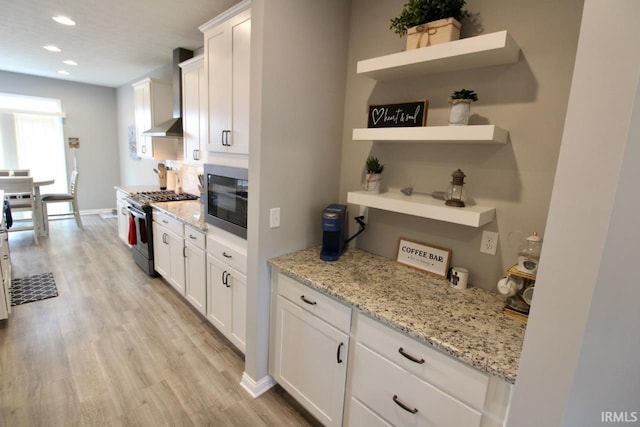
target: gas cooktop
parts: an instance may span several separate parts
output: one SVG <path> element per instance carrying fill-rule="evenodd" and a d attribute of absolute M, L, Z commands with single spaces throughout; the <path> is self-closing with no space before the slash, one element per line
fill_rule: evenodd
<path fill-rule="evenodd" d="M 196 200 L 199 198 L 197 196 L 186 193 L 177 194 L 173 191 L 169 190 L 162 190 L 158 191 L 140 192 L 136 196 L 140 201 L 147 202 L 162 202 L 179 201 Z"/>

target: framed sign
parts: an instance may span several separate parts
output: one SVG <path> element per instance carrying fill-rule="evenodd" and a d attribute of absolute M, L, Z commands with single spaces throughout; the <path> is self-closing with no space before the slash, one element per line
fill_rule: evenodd
<path fill-rule="evenodd" d="M 448 272 L 451 254 L 451 250 L 436 247 L 400 238 L 397 253 L 397 262 L 414 268 L 428 272 L 443 278 L 446 278 Z"/>
<path fill-rule="evenodd" d="M 369 105 L 368 128 L 401 127 L 416 127 L 425 126 L 427 115 L 428 101 L 425 100 L 411 102 L 382 105 Z"/>

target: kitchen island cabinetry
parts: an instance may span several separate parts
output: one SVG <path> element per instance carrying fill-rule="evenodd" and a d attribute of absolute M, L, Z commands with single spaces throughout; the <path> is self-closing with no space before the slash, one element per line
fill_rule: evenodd
<path fill-rule="evenodd" d="M 184 245 L 185 265 L 185 297 L 200 313 L 206 316 L 206 269 L 205 234 L 191 226 L 185 225 Z"/>
<path fill-rule="evenodd" d="M 349 347 L 349 331 L 351 315 L 351 309 L 307 287 L 284 275 L 279 275 L 275 277 L 272 299 L 272 335 L 270 363 L 270 372 L 277 382 L 326 426 L 341 426 L 342 422 Z"/>
<path fill-rule="evenodd" d="M 246 275 L 246 249 L 238 247 L 221 236 L 214 233 L 207 236 L 207 309 L 206 313 L 207 319 L 241 351 L 245 353 L 246 329 L 246 298 L 247 294 Z"/>
<path fill-rule="evenodd" d="M 184 226 L 182 222 L 154 208 L 153 213 L 153 238 L 155 270 L 182 295 L 185 296 L 185 272 L 184 249 Z"/>
<path fill-rule="evenodd" d="M 4 192 L 0 189 L 0 201 L 2 204 L 0 207 L 0 319 L 7 319 L 11 311 L 11 299 L 9 290 L 11 286 L 11 263 L 9 249 L 8 233 L 5 225 L 4 200 Z"/>
<path fill-rule="evenodd" d="M 251 10 L 243 3 L 237 8 L 231 9 L 228 14 L 224 14 L 201 26 L 200 30 L 204 33 L 205 67 L 208 90 L 208 117 L 209 128 L 207 149 L 211 152 L 242 154 L 248 154 L 249 146 L 249 114 Z"/>
<path fill-rule="evenodd" d="M 161 138 L 146 136 L 142 133 L 158 124 L 170 119 L 172 115 L 172 83 L 153 79 L 147 78 L 133 84 L 137 155 L 142 158 L 167 159 L 176 159 L 177 140 L 173 138 Z"/>
<path fill-rule="evenodd" d="M 185 163 L 195 165 L 202 165 L 206 157 L 206 146 L 208 138 L 207 80 L 205 72 L 204 61 L 204 56 L 200 55 L 179 64 L 182 70 L 183 104 L 183 142 L 184 152 L 183 154 Z"/>

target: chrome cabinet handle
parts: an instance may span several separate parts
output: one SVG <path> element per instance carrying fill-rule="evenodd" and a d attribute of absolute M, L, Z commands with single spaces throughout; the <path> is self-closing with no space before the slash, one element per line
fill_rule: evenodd
<path fill-rule="evenodd" d="M 230 147 L 231 145 L 229 141 L 230 130 L 222 130 L 221 135 L 221 144 L 224 146 Z"/>
<path fill-rule="evenodd" d="M 225 252 L 222 253 L 222 254 L 225 258 L 232 259 L 232 255 L 230 255 Z"/>
<path fill-rule="evenodd" d="M 196 240 L 197 238 L 197 237 L 190 234 L 189 237 L 191 239 Z"/>
<path fill-rule="evenodd" d="M 397 395 L 394 395 L 393 398 L 394 403 L 395 403 L 403 409 L 408 412 L 415 414 L 419 411 L 418 410 L 417 408 L 411 408 L 409 407 L 398 398 Z"/>
<path fill-rule="evenodd" d="M 338 346 L 337 349 L 337 353 L 336 355 L 338 365 L 344 361 L 340 358 L 340 351 L 344 343 L 341 342 Z"/>
<path fill-rule="evenodd" d="M 424 364 L 425 362 L 426 361 L 422 358 L 418 359 L 417 357 L 413 356 L 410 354 L 406 353 L 402 347 L 401 346 L 398 350 L 399 353 L 406 358 L 412 361 L 413 362 L 420 364 Z"/>
<path fill-rule="evenodd" d="M 164 224 L 168 224 L 170 222 L 166 221 L 168 220 L 162 219 L 162 221 Z"/>
<path fill-rule="evenodd" d="M 198 149 L 194 150 L 193 151 L 193 155 L 192 153 L 193 160 L 200 160 L 200 150 Z"/>
<path fill-rule="evenodd" d="M 143 145 L 141 148 L 141 152 L 144 153 L 146 153 L 146 145 Z"/>
<path fill-rule="evenodd" d="M 183 246 L 183 258 L 187 258 L 186 250 L 186 246 Z"/>
<path fill-rule="evenodd" d="M 3 260 L 8 260 L 9 258 L 9 256 L 5 254 L 3 257 Z"/>
<path fill-rule="evenodd" d="M 303 295 L 302 295 L 300 296 L 301 300 L 310 305 L 316 305 L 317 303 L 318 302 L 312 301 L 308 299 Z"/>

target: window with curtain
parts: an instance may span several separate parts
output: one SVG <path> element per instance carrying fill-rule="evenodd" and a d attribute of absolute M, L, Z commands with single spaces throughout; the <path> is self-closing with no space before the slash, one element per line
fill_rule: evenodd
<path fill-rule="evenodd" d="M 41 188 L 41 193 L 64 192 L 68 191 L 67 171 L 62 121 L 64 117 L 61 107 L 61 101 L 57 99 L 42 98 L 0 93 L 0 169 L 29 169 L 34 179 L 54 178 L 56 183 Z M 51 204 L 50 213 L 61 213 L 68 212 L 69 208 L 64 204 Z"/>

